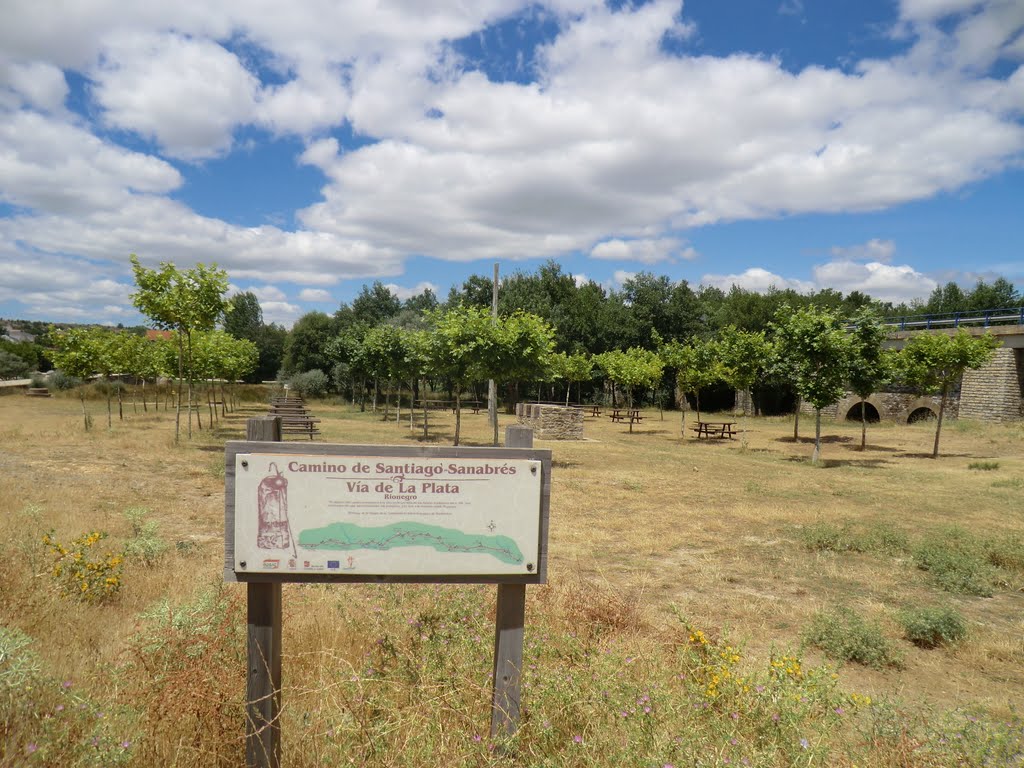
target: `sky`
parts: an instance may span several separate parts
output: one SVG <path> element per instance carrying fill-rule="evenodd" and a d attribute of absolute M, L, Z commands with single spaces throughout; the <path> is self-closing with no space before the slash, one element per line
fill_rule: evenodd
<path fill-rule="evenodd" d="M 953 280 L 967 287 L 1002 275 L 1024 290 L 1024 5 L 1014 0 L 704 0 L 633 2 L 478 0 L 469 4 L 420 0 L 180 0 L 162 4 L 128 0 L 5 0 L 0 50 L 0 317 L 136 325 L 129 254 L 148 266 L 215 264 L 227 271 L 232 291 L 250 290 L 260 299 L 265 320 L 287 326 L 311 309 L 331 313 L 377 279 L 404 299 L 430 288 L 442 298 L 471 274 L 530 272 L 552 258 L 568 273 L 613 289 L 640 270 L 719 287 L 859 290 L 893 302 L 924 299 L 937 285 Z"/>

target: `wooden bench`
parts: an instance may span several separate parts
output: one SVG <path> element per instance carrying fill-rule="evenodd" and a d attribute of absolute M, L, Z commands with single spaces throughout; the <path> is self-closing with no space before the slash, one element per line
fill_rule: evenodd
<path fill-rule="evenodd" d="M 699 421 L 696 427 L 691 428 L 691 431 L 695 432 L 698 439 L 716 437 L 720 439 L 728 438 L 731 439 L 736 435 L 735 422 L 707 422 Z"/>

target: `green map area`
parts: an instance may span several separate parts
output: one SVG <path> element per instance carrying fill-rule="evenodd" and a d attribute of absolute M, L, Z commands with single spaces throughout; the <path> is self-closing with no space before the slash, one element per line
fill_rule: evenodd
<path fill-rule="evenodd" d="M 507 564 L 518 564 L 523 562 L 523 556 L 514 540 L 504 535 L 467 534 L 459 530 L 409 521 L 376 527 L 362 526 L 350 523 L 333 523 L 324 527 L 304 530 L 299 533 L 298 544 L 304 549 L 347 550 L 388 550 L 399 547 L 416 546 L 429 546 L 442 553 L 475 554 L 488 554 Z"/>

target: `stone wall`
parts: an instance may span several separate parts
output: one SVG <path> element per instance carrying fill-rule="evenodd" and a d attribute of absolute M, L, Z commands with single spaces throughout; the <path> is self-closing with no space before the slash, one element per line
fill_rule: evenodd
<path fill-rule="evenodd" d="M 546 439 L 579 440 L 583 438 L 584 412 L 578 408 L 541 404 L 519 403 L 515 406 L 518 423 L 533 430 L 536 438 Z"/>
<path fill-rule="evenodd" d="M 962 385 L 960 416 L 985 421 L 1008 421 L 1020 419 L 1024 414 L 1024 357 L 1021 350 L 1000 347 L 986 366 L 965 372 Z"/>
<path fill-rule="evenodd" d="M 911 415 L 920 408 L 928 408 L 937 416 L 939 410 L 941 398 L 938 394 L 921 396 L 913 393 L 901 392 L 876 392 L 865 401 L 873 406 L 882 420 L 895 420 L 901 423 L 907 423 Z M 860 397 L 848 391 L 845 396 L 830 410 L 834 418 L 843 420 L 851 410 L 859 405 Z M 957 393 L 952 393 L 947 398 L 944 418 L 956 418 L 961 414 L 960 397 Z M 827 408 L 823 413 L 828 412 Z"/>

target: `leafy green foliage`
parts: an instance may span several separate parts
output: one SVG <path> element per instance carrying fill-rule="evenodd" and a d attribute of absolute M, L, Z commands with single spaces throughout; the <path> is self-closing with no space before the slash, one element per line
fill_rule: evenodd
<path fill-rule="evenodd" d="M 634 396 L 636 388 L 647 389 L 652 388 L 660 382 L 665 363 L 656 352 L 636 347 L 632 347 L 624 352 L 615 350 L 595 356 L 595 361 L 609 379 L 625 389 L 630 406 L 634 401 Z"/>
<path fill-rule="evenodd" d="M 815 614 L 805 635 L 806 642 L 821 649 L 831 658 L 841 661 L 850 661 L 877 669 L 889 667 L 898 668 L 903 664 L 901 656 L 886 637 L 877 623 L 866 620 L 848 607 L 840 607 Z"/>
<path fill-rule="evenodd" d="M 319 397 L 324 395 L 328 390 L 330 382 L 326 374 L 317 368 L 309 371 L 295 374 L 288 379 L 288 385 L 290 390 L 304 397 Z"/>
<path fill-rule="evenodd" d="M 941 398 L 932 456 L 938 456 L 943 415 L 949 390 L 963 375 L 966 370 L 980 368 L 991 359 L 1000 342 L 989 333 L 979 336 L 972 335 L 961 328 L 955 335 L 937 334 L 918 334 L 910 338 L 898 358 L 899 374 L 903 381 L 923 392 L 941 391 Z"/>
<path fill-rule="evenodd" d="M 967 624 L 963 616 L 950 606 L 916 608 L 904 611 L 899 614 L 899 620 L 903 628 L 906 639 L 920 647 L 928 649 L 957 642 L 966 638 L 968 630 Z"/>

